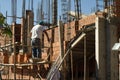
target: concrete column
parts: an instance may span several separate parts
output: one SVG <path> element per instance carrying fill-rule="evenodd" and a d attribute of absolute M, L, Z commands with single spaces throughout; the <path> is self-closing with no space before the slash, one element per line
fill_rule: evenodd
<path fill-rule="evenodd" d="M 33 26 L 33 22 L 34 18 L 33 12 L 29 10 L 27 10 L 26 13 L 27 26 L 27 45 L 28 53 L 31 53 L 31 46 L 30 48 L 31 44 L 31 41 L 30 32 Z"/>
<path fill-rule="evenodd" d="M 110 39 L 111 43 L 110 41 L 111 45 L 110 46 L 111 48 L 110 53 L 111 51 L 110 60 L 110 72 L 111 80 L 119 80 L 119 73 L 118 75 L 119 71 L 119 58 L 118 51 L 112 51 L 112 47 L 113 47 L 115 43 L 118 43 L 117 30 L 117 26 L 110 24 L 109 28 L 110 26 L 110 33 L 111 41 Z"/>
<path fill-rule="evenodd" d="M 105 30 L 105 19 L 104 18 L 96 17 L 96 21 L 95 26 L 96 27 L 95 32 L 95 52 L 96 66 L 96 77 L 97 79 L 95 80 L 106 80 L 106 45 Z"/>

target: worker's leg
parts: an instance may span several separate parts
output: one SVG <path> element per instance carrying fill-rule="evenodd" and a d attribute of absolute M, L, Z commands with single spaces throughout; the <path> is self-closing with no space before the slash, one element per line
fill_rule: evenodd
<path fill-rule="evenodd" d="M 37 39 L 36 44 L 37 42 L 37 58 L 41 58 L 41 46 L 40 39 Z"/>
<path fill-rule="evenodd" d="M 36 58 L 37 56 L 37 49 L 38 48 L 34 47 L 32 49 L 32 58 Z"/>
<path fill-rule="evenodd" d="M 36 45 L 37 47 L 36 40 L 37 39 L 32 39 L 32 43 L 31 41 L 32 45 L 32 58 L 33 58 L 37 57 L 37 49 Z"/>
<path fill-rule="evenodd" d="M 38 55 L 37 53 L 38 58 L 41 58 L 42 54 L 41 53 L 41 47 L 38 47 Z"/>

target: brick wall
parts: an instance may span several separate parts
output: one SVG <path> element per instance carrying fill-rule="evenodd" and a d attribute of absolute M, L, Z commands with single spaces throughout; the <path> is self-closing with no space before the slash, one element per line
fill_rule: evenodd
<path fill-rule="evenodd" d="M 48 35 L 51 41 L 52 38 L 53 40 L 51 48 L 52 46 L 51 50 L 54 51 L 52 53 L 54 54 L 50 54 L 53 56 L 51 57 L 54 61 L 55 58 L 56 60 L 56 58 L 60 52 L 59 36 L 58 27 L 55 27 L 55 28 L 48 30 L 47 31 Z M 69 37 L 71 39 L 76 36 L 76 32 L 75 27 L 76 24 L 75 21 L 72 21 L 72 22 L 65 24 L 64 25 L 64 33 L 63 31 L 64 37 L 64 51 L 66 48 L 66 44 L 68 40 Z M 95 17 L 97 16 L 93 15 L 91 15 L 89 16 L 84 18 L 80 20 L 79 19 L 79 24 L 78 28 L 79 30 L 83 27 L 81 26 L 93 24 L 95 21 Z M 50 47 L 50 42 L 47 41 L 47 38 L 44 34 L 44 46 L 49 47 Z M 0 41 L 3 46 L 4 44 L 4 37 L 2 37 L 0 36 L 1 37 Z M 68 33 L 69 32 L 72 34 L 68 35 Z M 47 48 L 45 52 L 47 52 L 48 49 Z"/>
<path fill-rule="evenodd" d="M 60 52 L 59 36 L 58 27 L 53 28 L 54 31 L 53 32 L 54 35 L 52 35 L 52 30 L 47 30 L 48 35 L 51 40 L 53 37 L 53 41 L 54 40 L 52 45 L 53 55 L 52 54 L 53 57 L 52 58 L 53 60 L 56 59 L 56 58 Z M 64 49 L 65 51 L 67 40 L 68 42 L 68 38 L 72 39 L 72 38 L 76 36 L 76 32 L 75 25 L 76 25 L 75 21 L 72 21 L 72 22 L 65 24 L 64 25 L 64 33 L 63 31 L 64 35 Z M 90 25 L 95 23 L 95 20 L 96 16 L 95 15 L 91 15 L 89 16 L 84 18 L 78 21 L 79 22 L 78 29 L 79 30 L 85 25 Z M 44 45 L 47 46 L 49 45 L 50 47 L 50 44 L 47 40 L 46 36 L 44 36 Z M 70 34 L 70 35 L 67 34 L 71 33 Z"/>

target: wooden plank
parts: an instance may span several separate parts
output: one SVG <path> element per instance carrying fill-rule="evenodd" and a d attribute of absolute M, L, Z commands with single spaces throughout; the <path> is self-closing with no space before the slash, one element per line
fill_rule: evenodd
<path fill-rule="evenodd" d="M 21 63 L 16 63 L 15 65 L 17 66 L 27 66 L 32 65 L 45 64 L 50 64 L 54 62 L 55 61 L 46 61 L 44 60 L 42 61 L 30 63 L 23 63 L 19 64 Z M 13 65 L 15 64 L 4 64 L 0 63 L 0 66 L 15 66 Z"/>

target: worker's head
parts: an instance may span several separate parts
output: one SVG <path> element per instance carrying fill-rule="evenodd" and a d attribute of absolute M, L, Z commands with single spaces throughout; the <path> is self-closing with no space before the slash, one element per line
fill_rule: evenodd
<path fill-rule="evenodd" d="M 45 22 L 41 21 L 40 20 L 39 25 L 44 25 L 44 23 Z"/>

